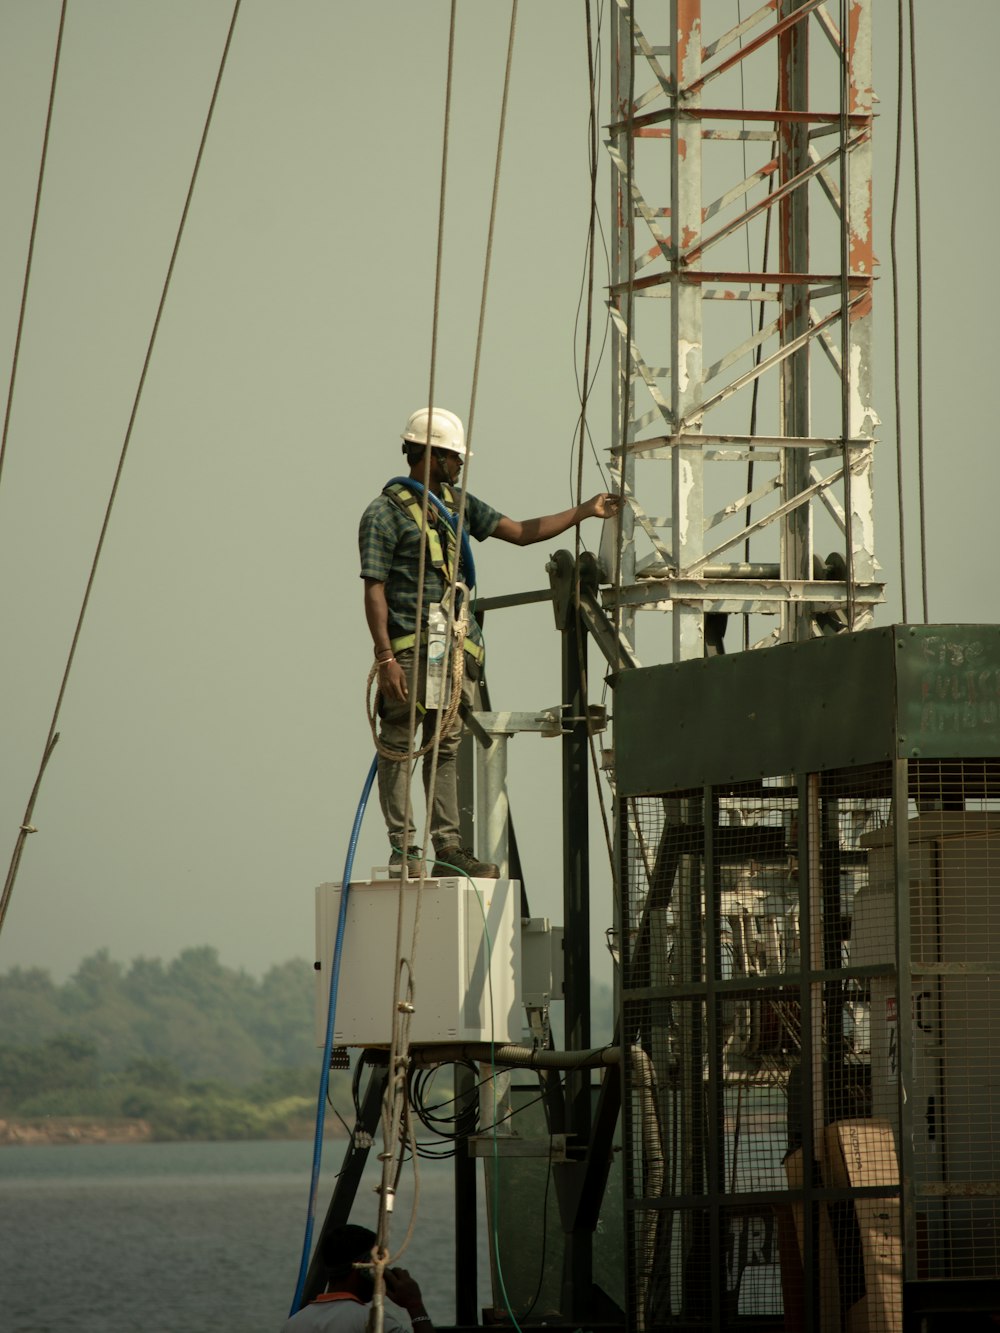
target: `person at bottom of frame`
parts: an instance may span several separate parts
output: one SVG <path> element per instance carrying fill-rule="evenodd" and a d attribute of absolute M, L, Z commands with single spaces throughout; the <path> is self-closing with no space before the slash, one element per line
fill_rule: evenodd
<path fill-rule="evenodd" d="M 370 1268 L 364 1266 L 371 1258 L 377 1236 L 369 1229 L 354 1224 L 331 1229 L 320 1241 L 320 1258 L 325 1278 L 324 1290 L 286 1322 L 282 1333 L 365 1333 L 375 1289 Z M 419 1285 L 404 1268 L 385 1269 L 384 1333 L 434 1333 L 433 1324 L 424 1306 Z"/>

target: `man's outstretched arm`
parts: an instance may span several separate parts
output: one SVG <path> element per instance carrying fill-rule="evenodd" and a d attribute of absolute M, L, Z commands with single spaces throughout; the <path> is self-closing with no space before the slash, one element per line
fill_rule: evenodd
<path fill-rule="evenodd" d="M 559 535 L 590 517 L 606 518 L 615 516 L 619 512 L 620 504 L 619 497 L 608 493 L 600 493 L 582 504 L 558 513 L 518 521 L 503 515 L 493 532 L 492 536 L 513 544 L 524 546 L 548 540 Z"/>

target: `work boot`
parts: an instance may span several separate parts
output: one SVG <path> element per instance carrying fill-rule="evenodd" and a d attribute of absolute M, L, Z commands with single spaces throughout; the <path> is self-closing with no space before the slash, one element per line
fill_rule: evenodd
<path fill-rule="evenodd" d="M 421 855 L 421 848 L 417 846 L 409 846 L 406 853 L 405 878 L 419 879 L 424 872 L 425 868 Z M 403 878 L 403 855 L 401 851 L 394 848 L 389 859 L 389 878 Z"/>
<path fill-rule="evenodd" d="M 436 859 L 431 874 L 435 876 L 447 876 L 459 874 L 475 878 L 499 878 L 499 869 L 497 865 L 480 861 L 469 849 L 457 846 L 449 848 L 442 848 L 436 851 Z"/>

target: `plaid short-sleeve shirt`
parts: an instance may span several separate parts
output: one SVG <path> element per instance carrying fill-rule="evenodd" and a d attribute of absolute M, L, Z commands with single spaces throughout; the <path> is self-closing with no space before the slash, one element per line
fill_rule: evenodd
<path fill-rule="evenodd" d="M 389 632 L 392 639 L 415 632 L 419 566 L 422 535 L 414 521 L 383 491 L 365 510 L 360 521 L 359 538 L 362 577 L 384 583 L 389 614 Z M 464 525 L 471 536 L 481 541 L 492 535 L 503 515 L 470 493 L 466 497 Z M 424 572 L 423 621 L 426 625 L 428 604 L 442 600 L 446 581 L 427 559 Z M 478 625 L 470 618 L 470 638 L 477 642 L 481 641 Z M 436 514 L 432 504 L 428 516 L 430 522 L 444 522 Z M 454 491 L 455 514 L 461 501 L 461 492 Z"/>

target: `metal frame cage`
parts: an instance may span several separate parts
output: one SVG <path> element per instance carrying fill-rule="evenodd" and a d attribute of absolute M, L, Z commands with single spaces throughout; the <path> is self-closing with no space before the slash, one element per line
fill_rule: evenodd
<path fill-rule="evenodd" d="M 622 1035 L 627 1054 L 624 1182 L 630 1328 L 753 1328 L 840 1330 L 936 1328 L 923 1297 L 933 1284 L 937 1310 L 989 1309 L 1000 1271 L 1000 1043 L 1000 790 L 1000 629 L 992 626 L 900 626 L 742 655 L 620 673 L 615 682 Z"/>

